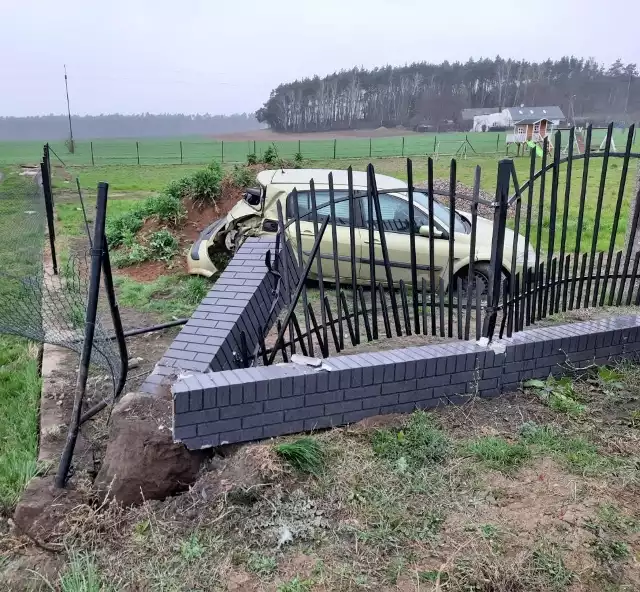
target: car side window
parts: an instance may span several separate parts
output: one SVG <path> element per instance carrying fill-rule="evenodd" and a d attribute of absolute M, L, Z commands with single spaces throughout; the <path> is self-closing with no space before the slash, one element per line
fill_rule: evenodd
<path fill-rule="evenodd" d="M 350 221 L 349 208 L 348 195 L 347 191 L 334 190 L 336 220 L 336 225 L 349 226 Z M 313 222 L 311 193 L 307 191 L 297 192 L 298 211 L 301 221 Z M 315 191 L 316 199 L 316 205 L 318 213 L 318 222 L 322 223 L 326 218 L 330 216 L 331 210 L 329 203 L 329 192 L 324 190 Z M 287 216 L 291 219 L 295 217 L 295 205 L 293 201 L 294 194 L 289 194 L 287 201 Z"/>
<path fill-rule="evenodd" d="M 379 199 L 383 229 L 388 232 L 410 233 L 409 214 L 409 207 L 408 202 L 392 195 L 384 194 L 380 194 Z M 416 234 L 421 225 L 428 225 L 428 216 L 420 210 L 414 206 L 414 216 L 415 228 Z M 368 220 L 368 206 L 366 198 L 362 198 L 361 205 L 367 229 L 369 227 Z M 374 229 L 378 230 L 378 222 L 374 206 L 373 211 L 373 225 Z"/>

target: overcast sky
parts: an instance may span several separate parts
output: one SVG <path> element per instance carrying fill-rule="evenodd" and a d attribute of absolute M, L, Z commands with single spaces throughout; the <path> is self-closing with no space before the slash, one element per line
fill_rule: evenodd
<path fill-rule="evenodd" d="M 496 56 L 541 60 L 571 54 L 609 63 L 619 57 L 625 62 L 640 63 L 640 2 L 632 0 L 541 0 L 522 2 L 459 0 L 451 2 L 437 0 L 108 0 L 94 3 L 90 0 L 16 1 L 3 0 L 0 4 L 0 54 L 3 58 L 0 73 L 0 115 L 29 115 L 65 112 L 63 64 L 68 67 L 72 112 L 76 114 L 167 112 L 227 114 L 258 109 L 278 83 L 358 65 L 368 67 L 417 61 L 442 62 Z"/>

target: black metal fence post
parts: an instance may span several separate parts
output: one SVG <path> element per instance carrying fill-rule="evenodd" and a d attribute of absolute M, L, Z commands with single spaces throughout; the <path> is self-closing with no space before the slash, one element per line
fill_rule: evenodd
<path fill-rule="evenodd" d="M 139 143 L 140 142 L 136 141 L 136 146 L 137 160 L 137 164 L 139 167 L 140 163 L 140 158 L 139 147 Z"/>
<path fill-rule="evenodd" d="M 85 393 L 91 356 L 93 345 L 102 267 L 106 212 L 108 192 L 108 184 L 100 182 L 98 186 L 93 246 L 91 253 L 91 269 L 83 346 L 76 385 L 73 410 L 71 415 L 68 433 L 55 480 L 55 486 L 61 488 L 65 486 L 78 434 L 84 397 Z"/>
<path fill-rule="evenodd" d="M 55 236 L 53 201 L 49 170 L 45 159 L 41 164 L 41 170 L 43 191 L 44 197 L 50 247 L 51 253 L 52 263 L 54 274 L 58 274 L 57 258 L 55 244 L 56 237 Z"/>
<path fill-rule="evenodd" d="M 494 214 L 491 256 L 489 268 L 489 280 L 487 304 L 483 330 L 483 335 L 491 341 L 494 333 L 500 302 L 500 295 L 502 284 L 502 267 L 508 203 L 512 166 L 512 161 L 508 159 L 499 160 L 497 177 L 496 200 Z"/>
<path fill-rule="evenodd" d="M 93 147 L 93 143 L 91 140 L 90 144 L 91 160 L 92 166 L 95 166 L 94 154 Z"/>

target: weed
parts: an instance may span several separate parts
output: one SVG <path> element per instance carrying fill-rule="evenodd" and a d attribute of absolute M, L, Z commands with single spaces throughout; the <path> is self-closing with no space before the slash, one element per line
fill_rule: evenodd
<path fill-rule="evenodd" d="M 140 243 L 135 242 L 129 246 L 123 246 L 119 249 L 113 252 L 111 256 L 111 261 L 114 267 L 119 268 L 135 265 L 148 261 L 151 257 L 151 254 L 148 248 Z"/>
<path fill-rule="evenodd" d="M 292 466 L 299 471 L 317 475 L 322 471 L 324 463 L 324 451 L 316 439 L 309 437 L 304 437 L 289 443 L 283 443 L 275 446 L 275 451 L 279 455 Z"/>
<path fill-rule="evenodd" d="M 565 565 L 562 556 L 556 546 L 548 544 L 541 544 L 533 551 L 530 562 L 532 569 L 536 575 L 541 576 L 547 583 L 550 590 L 561 590 L 570 584 L 573 579 L 573 574 Z"/>
<path fill-rule="evenodd" d="M 85 318 L 86 312 L 84 306 L 77 304 L 73 304 L 69 310 L 69 322 L 72 327 L 77 329 L 83 327 L 85 323 Z"/>
<path fill-rule="evenodd" d="M 448 576 L 447 572 L 441 572 L 437 570 L 430 570 L 428 571 L 418 571 L 418 577 L 419 581 L 424 582 L 432 583 L 436 583 L 439 581 L 442 585 L 448 581 Z"/>
<path fill-rule="evenodd" d="M 294 156 L 294 164 L 295 168 L 301 168 L 304 162 L 304 158 L 301 152 L 296 152 Z"/>
<path fill-rule="evenodd" d="M 251 154 L 247 154 L 247 159 L 246 164 L 249 165 L 255 165 L 258 163 L 258 159 L 256 154 L 254 153 L 249 153 Z"/>
<path fill-rule="evenodd" d="M 630 419 L 630 427 L 636 428 L 640 428 L 640 410 L 632 410 L 629 415 Z"/>
<path fill-rule="evenodd" d="M 272 144 L 266 148 L 263 154 L 262 161 L 266 164 L 273 164 L 277 161 L 279 157 L 276 145 Z"/>
<path fill-rule="evenodd" d="M 373 438 L 373 447 L 375 454 L 394 463 L 400 472 L 408 470 L 414 470 L 428 463 L 437 463 L 443 461 L 450 448 L 450 442 L 442 431 L 436 427 L 428 414 L 423 411 L 416 411 L 410 417 L 404 429 L 400 430 L 383 429 L 375 432 Z"/>
<path fill-rule="evenodd" d="M 604 563 L 609 564 L 627 559 L 630 555 L 629 547 L 625 542 L 616 540 L 610 540 L 598 537 L 592 542 L 592 553 L 596 558 Z"/>
<path fill-rule="evenodd" d="M 180 284 L 180 288 L 181 294 L 185 302 L 196 307 L 203 300 L 211 287 L 211 282 L 206 278 L 199 276 L 190 276 L 185 281 Z"/>
<path fill-rule="evenodd" d="M 70 557 L 70 561 L 63 572 L 60 576 L 58 589 L 62 592 L 104 592 L 109 589 L 103 578 L 97 565 L 92 557 L 85 553 L 77 553 L 73 552 Z M 48 586 L 53 590 L 53 586 Z"/>
<path fill-rule="evenodd" d="M 182 541 L 179 546 L 179 550 L 180 554 L 185 561 L 190 562 L 199 558 L 204 554 L 205 550 L 201 543 L 197 534 L 193 532 L 188 538 Z"/>
<path fill-rule="evenodd" d="M 144 211 L 145 217 L 155 216 L 161 222 L 176 226 L 182 222 L 186 216 L 186 211 L 179 198 L 167 192 L 164 192 L 149 198 L 144 202 Z"/>
<path fill-rule="evenodd" d="M 500 437 L 489 436 L 476 439 L 466 445 L 467 451 L 473 456 L 480 460 L 486 465 L 492 468 L 502 471 L 509 471 L 517 468 L 530 458 L 531 454 L 527 446 L 520 442 L 511 443 Z"/>
<path fill-rule="evenodd" d="M 191 177 L 187 188 L 185 192 L 185 196 L 198 203 L 214 204 L 220 192 L 220 187 L 223 176 L 222 168 L 216 161 L 204 169 L 195 172 Z"/>
<path fill-rule="evenodd" d="M 554 410 L 574 416 L 582 415 L 586 410 L 586 406 L 578 402 L 576 394 L 573 387 L 573 383 L 571 379 L 567 377 L 556 379 L 550 375 L 546 381 L 535 379 L 526 381 L 523 386 L 534 391 L 541 401 Z"/>
<path fill-rule="evenodd" d="M 639 527 L 637 521 L 620 511 L 621 510 L 612 504 L 603 504 L 598 507 L 596 515 L 599 523 L 605 528 L 609 530 L 624 534 L 634 531 Z"/>
<path fill-rule="evenodd" d="M 171 260 L 178 252 L 179 244 L 175 236 L 169 231 L 165 229 L 162 229 L 151 234 L 148 243 L 150 256 L 154 259 L 167 262 Z"/>
<path fill-rule="evenodd" d="M 281 584 L 277 589 L 277 592 L 310 592 L 313 582 L 312 580 L 302 580 L 297 576 L 293 578 L 293 579 L 286 583 Z"/>
<path fill-rule="evenodd" d="M 260 554 L 254 553 L 249 558 L 246 563 L 248 570 L 259 575 L 272 575 L 277 569 L 277 561 L 272 557 L 265 556 Z"/>
<path fill-rule="evenodd" d="M 41 382 L 38 371 L 37 350 L 25 340 L 10 336 L 0 336 L 0 514 L 9 515 L 27 483 L 38 471 L 37 460 L 38 442 L 38 414 Z"/>
<path fill-rule="evenodd" d="M 137 209 L 112 218 L 107 217 L 105 229 L 109 248 L 119 247 L 124 241 L 126 236 L 135 235 L 142 227 L 144 219 L 141 209 Z"/>
<path fill-rule="evenodd" d="M 247 166 L 241 165 L 234 165 L 234 168 L 231 174 L 231 177 L 235 185 L 241 188 L 245 188 L 255 184 L 255 180 L 256 181 L 254 172 Z"/>
<path fill-rule="evenodd" d="M 479 531 L 481 536 L 485 539 L 494 539 L 498 537 L 499 533 L 499 528 L 494 525 L 490 524 L 485 524 L 480 526 Z"/>

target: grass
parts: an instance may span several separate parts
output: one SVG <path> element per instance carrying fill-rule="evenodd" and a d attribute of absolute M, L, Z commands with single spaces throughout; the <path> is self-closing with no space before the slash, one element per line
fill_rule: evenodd
<path fill-rule="evenodd" d="M 120 304 L 144 312 L 156 314 L 163 320 L 169 320 L 188 316 L 193 312 L 208 290 L 211 284 L 207 279 L 201 277 L 178 275 L 165 275 L 152 282 L 139 282 L 125 276 L 115 276 L 114 280 Z"/>
<path fill-rule="evenodd" d="M 468 453 L 483 463 L 487 467 L 503 471 L 510 471 L 518 468 L 531 457 L 531 452 L 525 445 L 519 442 L 510 442 L 501 437 L 487 436 L 489 437 L 479 438 L 469 443 L 467 446 Z"/>
<path fill-rule="evenodd" d="M 279 444 L 275 447 L 276 453 L 295 469 L 301 472 L 317 475 L 323 470 L 324 464 L 324 453 L 320 444 L 316 439 L 310 437 L 306 437 L 290 442 Z"/>
<path fill-rule="evenodd" d="M 41 384 L 35 347 L 31 345 L 25 340 L 10 336 L 0 336 L 0 514 L 6 515 L 11 511 L 29 480 L 37 473 L 38 433 L 38 413 Z"/>
<path fill-rule="evenodd" d="M 58 589 L 62 592 L 106 592 L 113 589 L 107 584 L 93 558 L 88 553 L 72 553 L 70 560 L 65 570 L 60 576 L 57 588 L 49 584 L 49 588 L 53 591 Z"/>

